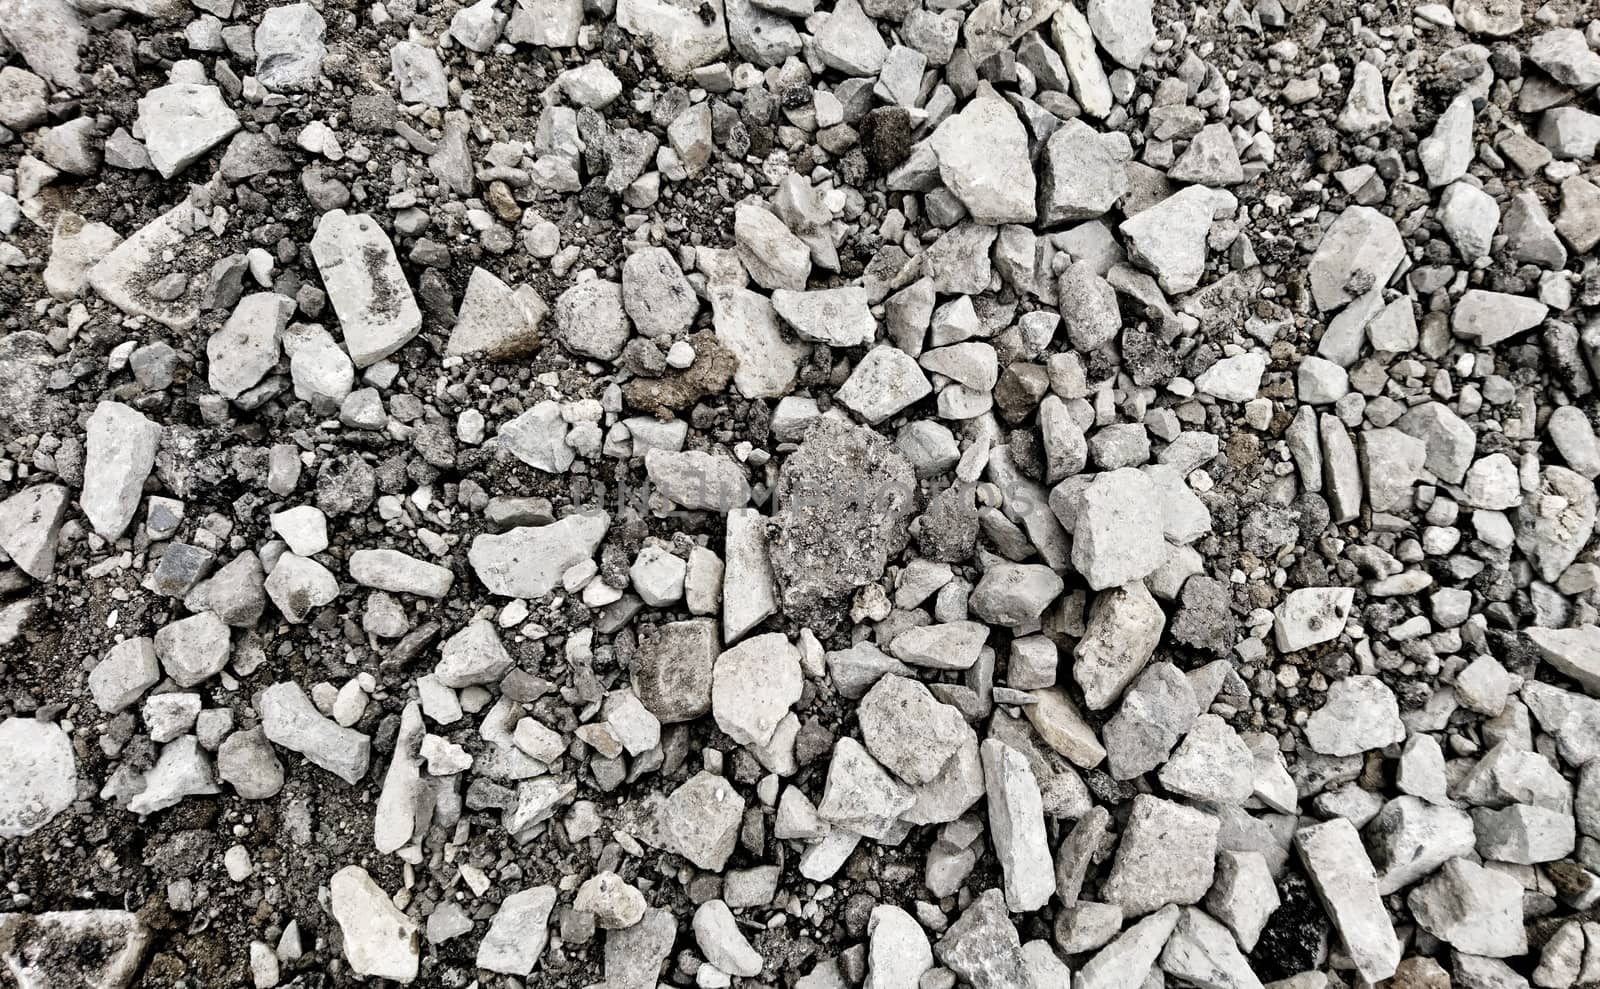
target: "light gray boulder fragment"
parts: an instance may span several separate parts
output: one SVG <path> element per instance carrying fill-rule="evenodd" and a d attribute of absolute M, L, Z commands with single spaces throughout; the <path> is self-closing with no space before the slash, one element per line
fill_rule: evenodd
<path fill-rule="evenodd" d="M 1301 829 L 1295 834 L 1294 845 L 1311 883 L 1361 976 L 1373 984 L 1391 977 L 1398 966 L 1402 949 L 1379 893 L 1374 869 L 1354 826 L 1347 820 L 1339 818 Z"/>
<path fill-rule="evenodd" d="M 768 633 L 746 639 L 721 653 L 713 666 L 712 711 L 719 728 L 739 745 L 766 746 L 792 706 L 800 699 L 804 684 L 799 652 L 782 633 Z"/>
<path fill-rule="evenodd" d="M 1141 919 L 1096 953 L 1076 974 L 1075 985 L 1082 989 L 1137 989 L 1147 983 L 1152 968 L 1174 929 L 1180 913 L 1178 906 L 1168 906 Z"/>
<path fill-rule="evenodd" d="M 1451 328 L 1456 336 L 1486 346 L 1497 344 L 1539 325 L 1549 312 L 1549 307 L 1538 300 L 1512 294 L 1475 289 L 1464 292 L 1456 303 L 1451 316 Z"/>
<path fill-rule="evenodd" d="M 711 711 L 713 670 L 718 648 L 716 627 L 711 619 L 702 618 L 670 623 L 639 631 L 639 650 L 631 670 L 633 687 L 646 708 L 663 723 L 674 723 L 693 719 Z"/>
<path fill-rule="evenodd" d="M 44 286 L 53 298 L 64 300 L 78 298 L 88 283 L 88 272 L 122 243 L 122 237 L 106 224 L 90 221 L 68 210 L 58 212 L 53 230 L 48 263 L 43 274 Z M 0 228 L 4 228 L 7 222 L 0 218 Z"/>
<path fill-rule="evenodd" d="M 365 734 L 338 725 L 321 714 L 295 682 L 282 682 L 266 688 L 258 697 L 256 706 L 261 716 L 261 726 L 268 739 L 302 755 L 315 764 L 352 784 L 360 781 L 367 772 L 371 742 Z"/>
<path fill-rule="evenodd" d="M 938 125 L 931 138 L 944 185 L 964 204 L 973 220 L 981 224 L 1032 223 L 1036 214 L 1034 171 L 1028 157 L 1028 135 L 1010 104 L 999 97 L 980 96 Z"/>
<path fill-rule="evenodd" d="M 188 82 L 175 82 L 149 90 L 138 102 L 137 133 L 142 134 L 144 145 L 153 166 L 164 179 L 171 179 L 237 131 L 241 125 L 239 117 L 227 104 L 218 86 Z"/>
<path fill-rule="evenodd" d="M 350 214 L 340 208 L 321 215 L 310 247 L 332 306 L 338 315 L 347 351 L 357 367 L 366 367 L 398 351 L 420 331 L 421 315 L 390 240 L 376 220 L 368 214 Z"/>
<path fill-rule="evenodd" d="M 1068 73 L 1072 86 L 1072 94 L 1087 114 L 1100 119 L 1107 117 L 1113 107 L 1113 95 L 1107 75 L 1096 50 L 1091 22 L 1069 2 L 1056 10 L 1051 21 L 1051 37 Z"/>
<path fill-rule="evenodd" d="M 153 638 L 154 648 L 165 672 L 179 687 L 192 687 L 204 682 L 223 670 L 231 655 L 230 628 L 212 613 L 205 612 L 169 623 L 158 630 Z"/>
<path fill-rule="evenodd" d="M 733 852 L 744 813 L 744 800 L 723 777 L 702 771 L 674 790 L 658 813 L 668 849 L 682 855 L 699 868 L 720 873 Z"/>
<path fill-rule="evenodd" d="M 528 356 L 536 350 L 540 341 L 539 329 L 548 312 L 544 303 L 533 290 L 514 290 L 493 274 L 482 268 L 474 268 L 446 346 L 446 353 L 456 355 L 479 355 L 497 360 Z"/>
<path fill-rule="evenodd" d="M 981 751 L 987 797 L 990 835 L 1003 872 L 1006 904 L 1012 911 L 1023 912 L 1040 909 L 1054 893 L 1053 865 L 1044 825 L 1043 809 L 1037 781 L 1025 757 L 999 740 L 989 739 L 983 743 Z"/>
<path fill-rule="evenodd" d="M 647 337 L 654 337 L 682 332 L 690 328 L 699 305 L 697 297 L 671 253 L 664 248 L 649 248 L 630 255 L 622 265 L 622 288 L 624 308 L 639 333 Z"/>
<path fill-rule="evenodd" d="M 496 434 L 499 445 L 528 466 L 548 474 L 563 474 L 571 467 L 576 458 L 576 451 L 566 442 L 570 429 L 559 402 L 547 399 L 536 403 L 514 418 L 502 424 Z"/>
<path fill-rule="evenodd" d="M 1116 206 L 1127 192 L 1128 182 L 1124 165 L 1125 155 L 1108 136 L 1097 131 L 1075 117 L 1053 132 L 1046 141 L 1038 187 L 1039 199 L 1037 213 L 1039 222 L 1050 225 L 1102 216 Z"/>
<path fill-rule="evenodd" d="M 1353 205 L 1346 208 L 1328 229 L 1311 260 L 1308 272 L 1314 302 L 1321 311 L 1330 312 L 1387 284 L 1405 255 L 1404 243 L 1393 220 L 1371 207 Z"/>
<path fill-rule="evenodd" d="M 1195 722 L 1159 774 L 1163 789 L 1204 805 L 1241 804 L 1254 793 L 1255 757 L 1232 727 L 1217 715 L 1203 714 Z"/>
<path fill-rule="evenodd" d="M 1334 756 L 1348 756 L 1400 742 L 1405 738 L 1406 728 L 1399 715 L 1398 703 L 1393 692 L 1379 678 L 1355 674 L 1337 682 L 1329 688 L 1325 702 L 1306 722 L 1307 741 L 1317 753 Z"/>
<path fill-rule="evenodd" d="M 1513 514 L 1516 545 L 1534 566 L 1537 573 L 1546 581 L 1555 582 L 1570 568 L 1588 543 L 1600 504 L 1594 485 L 1579 474 L 1566 468 L 1552 465 L 1541 471 L 1537 488 L 1528 494 Z"/>
<path fill-rule="evenodd" d="M 336 872 L 330 882 L 330 909 L 340 928 L 345 958 L 353 971 L 361 975 L 407 982 L 416 978 L 419 964 L 419 926 L 396 907 L 386 892 L 375 883 L 365 869 L 352 864 Z"/>
<path fill-rule="evenodd" d="M 1030 986 L 1028 965 L 1018 933 L 1009 916 L 1008 906 L 1000 890 L 990 888 L 975 898 L 943 934 L 933 949 L 939 961 L 968 984 L 989 989 L 1003 989 L 1010 986 L 1025 987 Z"/>
<path fill-rule="evenodd" d="M 1471 93 L 1462 93 L 1456 97 L 1439 117 L 1431 134 L 1419 143 L 1418 153 L 1426 176 L 1431 187 L 1448 185 L 1464 176 L 1474 156 L 1473 129 L 1475 112 Z"/>
<path fill-rule="evenodd" d="M 1088 0 L 1087 20 L 1095 38 L 1103 49 L 1117 62 L 1127 69 L 1137 71 L 1155 42 L 1156 34 L 1150 0 Z"/>
<path fill-rule="evenodd" d="M 493 972 L 524 977 L 529 976 L 543 955 L 548 942 L 548 922 L 557 900 L 557 888 L 548 885 L 526 889 L 508 896 L 502 901 L 478 950 L 475 960 L 476 967 Z"/>
<path fill-rule="evenodd" d="M 70 806 L 76 797 L 78 779 L 76 758 L 69 735 L 55 724 L 30 718 L 12 717 L 0 721 L 0 838 L 20 838 L 38 831 Z"/>
<path fill-rule="evenodd" d="M 254 33 L 255 73 L 257 80 L 268 89 L 276 92 L 307 91 L 317 86 L 326 49 L 323 40 L 325 21 L 311 4 L 302 2 L 266 9 Z"/>
<path fill-rule="evenodd" d="M 684 77 L 695 69 L 717 61 L 729 51 L 728 27 L 721 0 L 712 0 L 707 4 L 694 3 L 689 0 L 619 0 L 616 9 L 616 22 L 623 30 L 648 41 L 659 65 L 671 76 Z"/>
<path fill-rule="evenodd" d="M 1145 666 L 1153 654 L 1165 625 L 1165 614 L 1141 581 L 1100 592 L 1091 606 L 1085 633 L 1074 650 L 1073 677 L 1084 693 L 1086 705 L 1092 710 L 1102 710 L 1112 705 Z"/>
<path fill-rule="evenodd" d="M 898 818 L 914 805 L 915 795 L 911 788 L 896 779 L 876 761 L 860 743 L 845 736 L 836 743 L 828 769 L 822 800 L 816 807 L 821 818 L 838 827 L 847 829 L 867 838 L 878 840 L 888 836 L 896 825 Z"/>
<path fill-rule="evenodd" d="M 780 289 L 772 293 L 772 303 L 776 312 L 803 339 L 836 347 L 853 347 L 871 344 L 876 334 L 877 322 L 871 313 L 866 289 L 854 286 L 836 288 L 798 291 Z"/>
<path fill-rule="evenodd" d="M 1155 276 L 1163 291 L 1172 296 L 1197 288 L 1205 270 L 1208 237 L 1215 213 L 1232 213 L 1238 203 L 1230 193 L 1199 186 L 1188 186 L 1151 207 L 1122 222 L 1118 228 L 1126 239 L 1126 246 L 1130 259 Z"/>
<path fill-rule="evenodd" d="M 1141 580 L 1161 566 L 1167 556 L 1160 494 L 1151 478 L 1135 468 L 1123 468 L 1096 475 L 1077 504 L 1071 563 L 1093 590 L 1103 590 Z"/>
<path fill-rule="evenodd" d="M 1134 797 L 1133 807 L 1102 891 L 1105 901 L 1120 906 L 1127 917 L 1140 917 L 1170 904 L 1187 905 L 1197 903 L 1213 885 L 1219 821 L 1200 810 L 1144 794 Z"/>
<path fill-rule="evenodd" d="M 727 454 L 712 454 L 701 451 L 672 452 L 652 449 L 645 453 L 645 466 L 650 481 L 661 495 L 685 509 L 726 512 L 747 506 L 750 498 L 750 487 L 742 467 Z"/>
<path fill-rule="evenodd" d="M 204 279 L 190 277 L 188 287 L 175 298 L 159 287 L 175 268 L 181 269 L 194 242 L 194 234 L 204 223 L 204 217 L 186 200 L 146 224 L 97 262 L 88 272 L 88 284 L 102 297 L 130 315 L 145 316 L 182 333 L 192 329 L 198 320 Z"/>
<path fill-rule="evenodd" d="M 351 579 L 361 586 L 396 593 L 402 593 L 437 599 L 447 595 L 454 580 L 454 574 L 449 568 L 417 559 L 399 551 L 387 549 L 364 549 L 354 551 L 349 555 L 348 566 Z"/>
<path fill-rule="evenodd" d="M 1445 863 L 1436 875 L 1410 892 L 1406 900 L 1418 924 L 1429 933 L 1465 953 L 1494 958 L 1505 958 L 1524 954 L 1528 947 L 1523 921 L 1523 890 L 1513 876 L 1484 867 L 1462 857 Z"/>
<path fill-rule="evenodd" d="M 1218 853 L 1214 883 L 1204 900 L 1205 909 L 1232 932 L 1240 948 L 1247 952 L 1253 951 L 1265 926 L 1281 902 L 1270 870 L 1263 855 L 1259 852 L 1224 850 Z"/>
<path fill-rule="evenodd" d="M 1343 631 L 1349 617 L 1354 597 L 1354 588 L 1323 587 L 1319 588 L 1301 588 L 1288 592 L 1274 612 L 1274 626 L 1275 642 L 1280 652 L 1296 652 L 1337 638 Z"/>
<path fill-rule="evenodd" d="M 286 551 L 276 562 L 271 573 L 263 580 L 262 589 L 286 620 L 293 624 L 304 622 L 311 612 L 336 600 L 339 592 L 337 580 L 328 569 L 316 561 Z"/>
<path fill-rule="evenodd" d="M 877 26 L 865 13 L 857 0 L 840 0 L 815 35 L 816 52 L 823 64 L 847 75 L 857 77 L 876 76 L 881 70 L 888 55 L 888 47 L 879 34 Z"/>
<path fill-rule="evenodd" d="M 937 778 L 970 732 L 958 709 L 938 701 L 921 681 L 890 673 L 880 678 L 861 700 L 857 708 L 863 741 L 870 754 L 897 776 L 913 786 L 930 782 Z"/>
<path fill-rule="evenodd" d="M 71 498 L 70 490 L 61 484 L 37 484 L 19 491 L 0 503 L 0 548 L 18 568 L 34 580 L 47 582 L 54 569 L 58 536 Z"/>
<path fill-rule="evenodd" d="M 889 904 L 882 904 L 873 908 L 868 918 L 867 969 L 862 989 L 916 989 L 925 973 L 933 967 L 934 955 L 922 926 L 905 910 Z"/>
<path fill-rule="evenodd" d="M 216 767 L 218 778 L 231 785 L 239 796 L 248 800 L 264 800 L 276 796 L 282 789 L 285 779 L 284 770 L 264 732 L 259 727 L 235 732 L 222 742 L 217 751 Z"/>
<path fill-rule="evenodd" d="M 873 426 L 880 423 L 930 394 L 933 388 L 914 358 L 892 346 L 880 345 L 870 350 L 857 364 L 835 395 L 838 402 Z"/>
<path fill-rule="evenodd" d="M 1166 974 L 1203 989 L 1259 989 L 1261 984 L 1227 928 L 1203 911 L 1192 907 L 1181 909 L 1178 922 L 1159 959 L 1160 966 Z"/>
<path fill-rule="evenodd" d="M 563 574 L 574 565 L 592 558 L 610 527 L 610 514 L 598 512 L 591 514 L 571 515 L 545 526 L 514 528 L 502 534 L 481 534 L 473 539 L 467 558 L 479 580 L 493 593 L 508 597 L 535 599 L 543 597 L 560 584 Z"/>
<path fill-rule="evenodd" d="M 280 354 L 280 337 L 296 307 L 293 300 L 275 293 L 250 294 L 241 300 L 222 327 L 210 336 L 207 341 L 208 381 L 213 390 L 232 401 L 255 386 L 277 365 Z"/>
<path fill-rule="evenodd" d="M 767 534 L 768 519 L 753 509 L 737 509 L 728 513 L 723 578 L 723 639 L 726 644 L 733 644 L 778 610 L 778 591 L 774 575 Z"/>
<path fill-rule="evenodd" d="M 746 288 L 718 288 L 711 295 L 714 331 L 718 341 L 734 355 L 738 362 L 733 375 L 734 386 L 745 398 L 780 398 L 790 393 L 797 377 L 800 362 L 807 352 L 807 348 L 788 339 L 783 332 L 772 304 L 767 297 Z"/>
<path fill-rule="evenodd" d="M 114 541 L 121 536 L 137 512 L 144 482 L 153 468 L 162 432 L 161 427 L 134 409 L 118 402 L 102 401 L 96 407 L 87 425 L 83 488 L 80 497 L 80 506 L 97 534 L 108 541 Z"/>
<path fill-rule="evenodd" d="M 691 924 L 696 943 L 706 961 L 725 974 L 745 978 L 759 976 L 763 965 L 763 957 L 748 943 L 727 903 L 720 899 L 714 899 L 701 904 L 696 910 Z"/>
<path fill-rule="evenodd" d="M 98 989 L 126 989 L 134 983 L 154 936 L 137 913 L 109 908 L 31 913 L 0 913 L 0 941 L 7 945 L 4 965 L 17 986 L 32 989 L 67 984 Z"/>
<path fill-rule="evenodd" d="M 631 326 L 625 310 L 623 289 L 620 283 L 598 278 L 591 278 L 574 284 L 561 293 L 553 307 L 558 337 L 563 345 L 574 354 L 608 362 L 615 361 L 621 356 L 631 334 Z"/>
<path fill-rule="evenodd" d="M 442 109 L 449 104 L 448 86 L 443 65 L 434 49 L 407 40 L 395 44 L 390 51 L 392 73 L 397 84 L 401 100 L 406 103 L 419 103 Z"/>

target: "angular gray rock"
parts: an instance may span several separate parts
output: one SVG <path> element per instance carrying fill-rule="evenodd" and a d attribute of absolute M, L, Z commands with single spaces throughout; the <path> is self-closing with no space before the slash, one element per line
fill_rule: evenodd
<path fill-rule="evenodd" d="M 1141 919 L 1096 953 L 1076 974 L 1074 984 L 1081 989 L 1134 989 L 1147 983 L 1153 966 L 1176 926 L 1180 911 L 1177 906 L 1168 906 Z"/>
<path fill-rule="evenodd" d="M 56 724 L 31 718 L 14 717 L 0 720 L 0 839 L 20 838 L 38 831 L 71 805 L 76 798 L 78 777 L 76 758 L 69 735 Z M 0 921 L 0 934 L 5 930 Z"/>
<path fill-rule="evenodd" d="M 1317 753 L 1334 756 L 1349 756 L 1384 747 L 1405 740 L 1406 728 L 1400 717 L 1396 696 L 1382 681 L 1370 676 L 1355 675 L 1336 682 L 1329 687 L 1325 702 L 1307 721 L 1305 727 L 1307 741 Z"/>
<path fill-rule="evenodd" d="M 1354 590 L 1350 588 L 1319 587 L 1295 589 L 1286 594 L 1274 613 L 1275 641 L 1279 652 L 1296 652 L 1337 638 L 1344 630 L 1353 602 Z"/>
<path fill-rule="evenodd" d="M 1513 876 L 1486 868 L 1468 859 L 1457 858 L 1449 861 L 1429 880 L 1411 891 L 1406 901 L 1418 923 L 1424 930 L 1462 952 L 1493 958 L 1505 958 L 1524 954 L 1528 947 L 1523 921 L 1523 890 Z"/>
<path fill-rule="evenodd" d="M 1024 989 L 1031 985 L 1019 935 L 1009 916 L 1007 904 L 1000 890 L 991 888 L 976 897 L 949 927 L 934 947 L 934 953 L 945 967 L 976 989 Z"/>
<path fill-rule="evenodd" d="M 1163 290 L 1169 294 L 1180 294 L 1197 288 L 1204 273 L 1209 233 L 1216 213 L 1233 213 L 1237 200 L 1229 193 L 1200 186 L 1189 186 L 1122 222 L 1118 228 L 1125 238 L 1129 257 L 1156 278 Z"/>
<path fill-rule="evenodd" d="M 419 964 L 419 926 L 396 907 L 386 892 L 375 883 L 365 869 L 352 864 L 339 870 L 330 881 L 330 909 L 340 928 L 345 957 L 354 973 L 408 983 L 417 977 Z"/>
<path fill-rule="evenodd" d="M 875 426 L 932 393 L 932 386 L 913 357 L 892 346 L 880 345 L 871 349 L 857 364 L 835 395 L 837 402 Z"/>
<path fill-rule="evenodd" d="M 753 509 L 737 509 L 728 513 L 724 550 L 725 556 L 722 583 L 722 629 L 724 643 L 731 645 L 778 611 L 778 590 L 768 542 L 768 519 Z"/>
<path fill-rule="evenodd" d="M 624 306 L 624 292 L 621 284 L 604 279 L 592 278 L 577 283 L 566 289 L 556 300 L 554 311 L 557 335 L 562 345 L 575 354 L 608 362 L 617 360 L 622 354 L 631 334 L 631 325 Z"/>
<path fill-rule="evenodd" d="M 492 593 L 507 597 L 539 599 L 560 585 L 562 577 L 573 565 L 592 559 L 610 527 L 610 516 L 603 511 L 590 514 L 575 514 L 544 526 L 521 526 L 500 534 L 485 533 L 475 537 L 469 550 L 468 559 L 477 577 Z"/>
<path fill-rule="evenodd" d="M 320 713 L 298 684 L 291 681 L 271 685 L 258 694 L 256 705 L 261 717 L 262 730 L 270 741 L 303 755 L 311 762 L 353 784 L 358 782 L 366 775 L 370 753 L 370 741 L 365 734 L 340 726 Z"/>
<path fill-rule="evenodd" d="M 507 896 L 501 903 L 478 949 L 475 961 L 476 967 L 498 973 L 523 977 L 529 976 L 543 955 L 548 941 L 548 922 L 557 900 L 557 889 L 547 885 L 529 888 Z"/>
<path fill-rule="evenodd" d="M 1128 151 L 1118 146 L 1110 136 L 1096 131 L 1081 120 L 1074 118 L 1055 130 L 1046 141 L 1039 182 L 1037 215 L 1040 222 L 1051 225 L 1077 220 L 1091 219 L 1104 215 L 1117 205 L 1128 190 L 1128 180 L 1124 164 Z"/>
<path fill-rule="evenodd" d="M 863 989 L 910 989 L 919 985 L 923 975 L 933 967 L 934 955 L 922 926 L 905 910 L 889 904 L 880 904 L 872 909 L 867 922 L 867 966 Z"/>
<path fill-rule="evenodd" d="M 1203 989 L 1260 989 L 1261 984 L 1229 930 L 1202 910 L 1190 907 L 1180 911 L 1178 923 L 1163 949 L 1158 963 L 1166 974 Z"/>
<path fill-rule="evenodd" d="M 877 840 L 888 836 L 902 814 L 911 809 L 915 801 L 915 793 L 880 765 L 858 741 L 842 736 L 835 744 L 827 773 L 823 795 L 816 811 L 822 819 L 838 827 L 845 828 L 867 838 Z"/>
<path fill-rule="evenodd" d="M 861 700 L 857 709 L 863 743 L 876 760 L 905 782 L 914 786 L 935 781 L 958 750 L 969 730 L 958 709 L 937 700 L 924 684 L 908 677 L 890 674 L 880 678 Z"/>
<path fill-rule="evenodd" d="M 1154 572 L 1167 558 L 1162 501 L 1155 485 L 1146 474 L 1132 467 L 1097 474 L 1076 503 L 1072 563 L 1091 589 L 1099 591 L 1139 581 Z M 1052 507 L 1061 515 L 1052 492 Z"/>
<path fill-rule="evenodd" d="M 645 466 L 649 478 L 658 493 L 685 509 L 725 512 L 746 506 L 750 499 L 750 486 L 740 465 L 726 454 L 697 451 L 675 452 L 651 448 L 645 455 Z"/>
<path fill-rule="evenodd" d="M 937 156 L 942 182 L 966 207 L 973 220 L 981 224 L 1032 223 L 1036 214 L 1034 171 L 1028 157 L 1028 136 L 1012 105 L 997 96 L 979 96 L 938 126 L 929 140 Z"/>
<path fill-rule="evenodd" d="M 738 360 L 732 379 L 740 394 L 749 399 L 782 398 L 792 390 L 806 348 L 789 340 L 783 333 L 771 301 L 762 294 L 742 288 L 719 288 L 711 294 L 714 331 L 718 341 Z"/>
<path fill-rule="evenodd" d="M 23 489 L 0 503 L 0 547 L 16 566 L 35 580 L 43 582 L 49 579 L 55 567 L 57 541 L 70 499 L 70 489 L 58 484 L 38 484 Z"/>
<path fill-rule="evenodd" d="M 310 3 L 301 2 L 272 8 L 265 11 L 254 33 L 253 43 L 256 59 L 255 74 L 259 82 L 268 89 L 279 92 L 312 90 L 317 86 L 326 49 L 323 40 L 325 21 Z"/>
<path fill-rule="evenodd" d="M 1310 262 L 1308 273 L 1313 299 L 1320 311 L 1329 312 L 1387 284 L 1405 255 L 1404 243 L 1394 221 L 1372 207 L 1353 205 L 1346 208 L 1327 230 Z"/>
<path fill-rule="evenodd" d="M 1127 917 L 1139 917 L 1171 904 L 1187 905 L 1196 903 L 1210 890 L 1214 876 L 1219 821 L 1201 810 L 1140 793 L 1134 797 L 1131 812 L 1101 893 L 1107 902 L 1120 906 Z"/>
<path fill-rule="evenodd" d="M 390 240 L 373 216 L 336 209 L 321 215 L 310 247 L 333 308 L 338 316 L 346 348 L 355 366 L 364 368 L 394 353 L 415 337 L 421 327 L 421 315 Z"/>
<path fill-rule="evenodd" d="M 720 776 L 702 770 L 672 792 L 658 812 L 667 848 L 686 858 L 699 868 L 720 873 L 733 852 L 744 813 L 744 801 L 726 780 Z"/>
<path fill-rule="evenodd" d="M 144 137 L 144 145 L 152 165 L 164 179 L 171 179 L 240 129 L 240 118 L 227 104 L 218 86 L 189 81 L 175 80 L 169 84 L 151 89 L 138 100 L 138 126 Z"/>
<path fill-rule="evenodd" d="M 1379 896 L 1375 873 L 1355 827 L 1343 817 L 1300 829 L 1295 833 L 1294 845 L 1314 890 L 1361 976 L 1374 984 L 1392 976 L 1399 964 L 1402 951 L 1387 910 Z"/>
<path fill-rule="evenodd" d="M 154 466 L 162 431 L 160 426 L 129 406 L 117 402 L 101 401 L 88 421 L 80 506 L 97 534 L 106 541 L 114 541 L 122 535 L 138 510 L 144 483 Z"/>
<path fill-rule="evenodd" d="M 648 248 L 629 255 L 622 265 L 622 295 L 624 307 L 635 328 L 642 336 L 653 337 L 679 333 L 690 328 L 699 306 L 699 301 L 672 254 L 664 248 Z"/>
<path fill-rule="evenodd" d="M 1092 710 L 1102 710 L 1112 705 L 1143 668 L 1153 654 L 1165 625 L 1165 614 L 1141 581 L 1135 582 L 1099 593 L 1091 606 L 1085 631 L 1074 650 L 1073 678 L 1083 691 L 1086 705 Z"/>
<path fill-rule="evenodd" d="M 738 744 L 762 747 L 768 745 L 781 722 L 801 696 L 804 685 L 799 652 L 782 633 L 774 632 L 748 638 L 722 652 L 714 662 L 712 677 L 712 712 L 718 727 Z"/>
<path fill-rule="evenodd" d="M 1040 909 L 1055 892 L 1052 858 L 1048 846 L 1038 782 L 1024 756 L 997 739 L 988 739 L 982 743 L 981 752 L 987 800 L 990 836 L 1003 873 L 1006 905 L 1013 911 L 1025 912 Z"/>
<path fill-rule="evenodd" d="M 836 347 L 855 347 L 870 344 L 876 335 L 877 321 L 871 314 L 867 291 L 861 287 L 847 286 L 837 288 L 796 291 L 780 289 L 773 292 L 771 299 L 775 311 L 803 339 Z"/>
<path fill-rule="evenodd" d="M 496 276 L 482 268 L 474 268 L 446 346 L 446 353 L 456 355 L 481 355 L 490 359 L 501 360 L 527 356 L 536 350 L 540 341 L 539 329 L 548 312 L 544 303 L 533 290 L 513 290 Z"/>
<path fill-rule="evenodd" d="M 782 592 L 785 615 L 808 624 L 837 617 L 844 596 L 881 577 L 889 561 L 904 549 L 908 537 L 907 526 L 915 509 L 917 484 L 912 466 L 887 440 L 873 430 L 825 417 L 811 427 L 800 446 L 785 461 L 774 489 L 770 552 L 772 571 Z"/>

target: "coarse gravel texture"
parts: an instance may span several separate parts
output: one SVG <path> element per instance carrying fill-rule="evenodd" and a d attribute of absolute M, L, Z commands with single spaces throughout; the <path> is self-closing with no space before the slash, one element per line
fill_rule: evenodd
<path fill-rule="evenodd" d="M 1354 3 L 1337 0 L 522 0 L 258 3 L 248 0 L 0 0 L 0 987 L 538 986 L 553 989 L 1055 989 L 1326 989 L 1387 981 L 1407 989 L 1572 989 L 1600 975 L 1600 556 L 1595 547 L 1600 469 L 1600 6 L 1575 0 Z"/>

